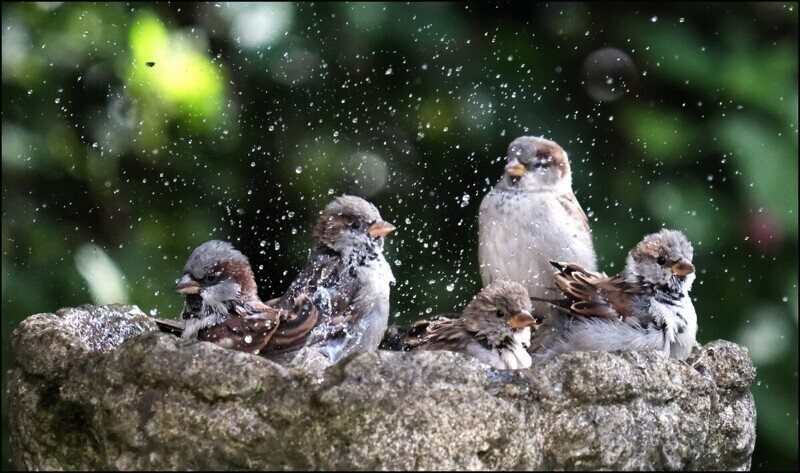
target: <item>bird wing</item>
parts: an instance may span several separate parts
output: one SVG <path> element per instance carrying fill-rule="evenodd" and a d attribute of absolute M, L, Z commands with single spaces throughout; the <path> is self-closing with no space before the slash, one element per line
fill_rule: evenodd
<path fill-rule="evenodd" d="M 293 306 L 288 309 L 271 307 L 259 301 L 251 301 L 234 309 L 235 314 L 222 323 L 200 331 L 198 335 L 199 339 L 213 342 L 227 348 L 259 354 L 267 355 L 285 352 L 302 346 L 318 319 L 318 311 L 307 295 L 301 294 L 292 301 Z"/>
<path fill-rule="evenodd" d="M 406 333 L 406 344 L 409 350 L 417 349 L 430 350 L 435 350 L 444 349 L 454 351 L 464 348 L 471 337 L 459 318 L 451 318 L 441 317 L 435 320 L 423 320 L 416 322 L 410 326 Z"/>
<path fill-rule="evenodd" d="M 293 299 L 304 293 L 309 296 L 319 311 L 319 316 L 316 324 L 327 323 L 328 327 L 324 338 L 329 338 L 341 332 L 343 326 L 359 315 L 354 313 L 352 302 L 355 296 L 356 285 L 355 274 L 351 271 L 345 269 L 338 254 L 318 249 L 313 251 L 307 264 L 301 271 L 281 298 L 273 305 L 283 308 L 290 307 Z"/>
<path fill-rule="evenodd" d="M 610 278 L 603 273 L 590 271 L 578 264 L 562 263 L 551 261 L 552 265 L 558 269 L 554 279 L 557 287 L 567 297 L 554 305 L 567 309 L 571 312 L 581 316 L 611 318 L 623 320 L 630 315 L 631 301 L 636 288 L 619 275 Z"/>
<path fill-rule="evenodd" d="M 564 209 L 575 221 L 579 222 L 586 235 L 590 235 L 590 230 L 588 218 L 572 192 L 571 191 L 565 194 L 559 195 L 558 200 Z"/>
<path fill-rule="evenodd" d="M 247 303 L 247 308 L 236 308 L 233 314 L 221 323 L 198 331 L 198 339 L 212 342 L 226 348 L 258 354 L 267 346 L 281 322 L 283 310 L 267 306 L 260 302 L 256 303 Z"/>
<path fill-rule="evenodd" d="M 294 298 L 291 309 L 283 311 L 280 324 L 278 328 L 274 333 L 267 348 L 267 352 L 271 354 L 283 353 L 299 349 L 304 345 L 309 335 L 319 320 L 320 312 L 309 296 L 302 292 L 300 295 Z"/>

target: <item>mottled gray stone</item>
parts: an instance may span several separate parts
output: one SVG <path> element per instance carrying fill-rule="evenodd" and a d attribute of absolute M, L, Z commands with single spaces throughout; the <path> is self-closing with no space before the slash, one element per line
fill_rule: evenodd
<path fill-rule="evenodd" d="M 309 372 L 283 367 L 257 356 L 223 349 L 207 342 L 191 342 L 158 332 L 154 323 L 134 306 L 114 306 L 73 308 L 29 317 L 13 332 L 11 352 L 15 363 L 9 379 L 9 410 L 12 448 L 17 466 L 29 469 L 403 469 L 749 469 L 755 438 L 755 408 L 749 388 L 755 372 L 745 349 L 727 341 L 714 341 L 696 351 L 688 363 L 669 360 L 660 352 L 578 353 L 558 356 L 543 365 L 515 372 L 496 371 L 471 358 L 448 352 L 399 353 L 382 351 L 350 357 L 327 369 Z"/>

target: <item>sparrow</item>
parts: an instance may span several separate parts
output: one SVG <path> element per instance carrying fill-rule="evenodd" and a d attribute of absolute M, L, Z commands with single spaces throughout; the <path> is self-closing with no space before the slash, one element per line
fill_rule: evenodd
<path fill-rule="evenodd" d="M 514 140 L 508 147 L 507 162 L 502 178 L 484 198 L 479 209 L 479 264 L 484 287 L 497 279 L 513 280 L 524 285 L 534 301 L 534 310 L 543 315 L 554 311 L 547 305 L 536 298 L 556 297 L 548 290 L 553 284 L 550 260 L 569 261 L 580 264 L 592 271 L 596 270 L 596 259 L 587 217 L 572 191 L 571 171 L 567 153 L 555 142 L 539 137 L 523 136 Z"/>
<path fill-rule="evenodd" d="M 533 361 L 527 350 L 530 344 L 531 332 L 542 321 L 531 314 L 531 300 L 526 289 L 518 283 L 504 280 L 498 280 L 483 288 L 466 307 L 460 317 L 451 319 L 444 316 L 432 321 L 425 320 L 419 321 L 403 332 L 397 332 L 402 339 L 400 344 L 394 344 L 394 348 L 405 351 L 414 350 L 445 350 L 464 353 L 478 359 L 496 369 L 518 369 L 530 367 Z"/>
<path fill-rule="evenodd" d="M 672 358 L 684 360 L 688 357 L 695 342 L 698 327 L 696 312 L 688 293 L 696 276 L 692 261 L 694 249 L 684 234 L 675 230 L 663 229 L 656 233 L 648 235 L 628 253 L 625 269 L 616 276 L 609 277 L 604 273 L 593 272 L 578 264 L 551 261 L 556 270 L 555 283 L 563 298 L 547 302 L 559 310 L 557 314 L 547 318 L 532 339 L 531 351 L 538 362 L 556 354 L 577 351 L 601 351 L 654 349 L 662 351 Z"/>
<path fill-rule="evenodd" d="M 377 208 L 365 200 L 355 196 L 341 195 L 328 204 L 316 221 L 312 235 L 313 245 L 306 264 L 280 299 L 268 302 L 282 308 L 290 308 L 303 293 L 309 295 L 319 313 L 315 326 L 305 343 L 305 348 L 323 356 L 327 363 L 334 363 L 351 353 L 376 350 L 388 325 L 390 285 L 395 280 L 390 267 L 383 254 L 384 238 L 397 228 L 382 219 Z"/>
<path fill-rule="evenodd" d="M 269 358 L 301 347 L 315 325 L 319 314 L 307 295 L 299 293 L 285 309 L 271 307 L 262 302 L 257 295 L 257 285 L 248 259 L 228 242 L 214 240 L 203 243 L 194 250 L 185 264 L 182 276 L 175 285 L 175 291 L 185 296 L 185 302 L 181 317 L 183 324 L 165 320 L 155 320 L 162 330 L 176 334 L 185 339 L 197 339 L 211 342 L 226 348 L 258 354 Z"/>

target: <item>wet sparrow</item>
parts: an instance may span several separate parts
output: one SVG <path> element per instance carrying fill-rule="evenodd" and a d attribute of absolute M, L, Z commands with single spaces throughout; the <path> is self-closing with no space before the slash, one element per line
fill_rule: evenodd
<path fill-rule="evenodd" d="M 650 348 L 661 350 L 671 357 L 682 360 L 688 357 L 694 344 L 698 327 L 696 313 L 688 293 L 696 276 L 692 263 L 693 247 L 680 231 L 664 229 L 659 232 L 648 235 L 630 251 L 624 270 L 618 275 L 611 277 L 591 271 L 577 264 L 551 262 L 557 269 L 554 282 L 565 298 L 549 302 L 560 311 L 546 319 L 532 339 L 531 351 L 536 361 L 548 358 L 556 354 L 575 351 L 609 351 L 625 349 L 636 350 Z"/>
<path fill-rule="evenodd" d="M 376 350 L 388 323 L 390 283 L 394 282 L 393 274 L 383 254 L 384 237 L 396 229 L 393 225 L 383 220 L 375 206 L 359 197 L 343 195 L 328 204 L 318 219 L 313 230 L 313 246 L 306 264 L 280 300 L 269 302 L 281 308 L 290 308 L 299 294 L 309 294 L 320 313 L 320 318 L 306 342 L 306 348 L 322 354 L 330 364 L 351 353 Z"/>
<path fill-rule="evenodd" d="M 484 287 L 499 278 L 522 283 L 533 298 L 556 297 L 547 290 L 553 286 L 552 269 L 548 260 L 570 261 L 580 264 L 590 270 L 596 270 L 596 259 L 587 218 L 572 191 L 571 169 L 567 155 L 557 143 L 543 138 L 523 136 L 514 140 L 509 146 L 504 174 L 496 186 L 484 198 L 479 209 L 479 262 Z M 534 310 L 540 314 L 552 313 L 552 309 L 542 302 L 534 302 Z"/>
<path fill-rule="evenodd" d="M 182 276 L 175 287 L 176 292 L 185 295 L 186 300 L 181 317 L 183 324 L 166 320 L 156 320 L 162 330 L 178 334 L 185 339 L 197 339 L 212 342 L 223 347 L 270 357 L 301 347 L 318 319 L 318 312 L 307 295 L 299 293 L 284 310 L 268 306 L 259 299 L 252 270 L 247 258 L 225 241 L 211 240 L 197 247 L 188 259 Z"/>
<path fill-rule="evenodd" d="M 540 321 L 531 315 L 531 301 L 525 288 L 520 284 L 508 281 L 498 280 L 485 287 L 467 306 L 460 317 L 455 319 L 441 318 L 431 321 L 424 320 L 415 323 L 404 333 L 404 350 L 446 350 L 464 353 L 472 356 L 496 369 L 517 369 L 530 367 L 532 362 L 527 349 L 530 343 L 531 331 Z"/>

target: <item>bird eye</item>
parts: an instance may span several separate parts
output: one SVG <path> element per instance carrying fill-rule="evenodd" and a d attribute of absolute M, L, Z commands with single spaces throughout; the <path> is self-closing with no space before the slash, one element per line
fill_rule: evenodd
<path fill-rule="evenodd" d="M 534 168 L 537 169 L 542 169 L 546 167 L 544 163 L 540 161 L 538 161 L 534 163 Z"/>
<path fill-rule="evenodd" d="M 499 319 L 500 318 L 504 317 L 504 315 L 502 311 L 498 310 L 496 313 L 496 315 Z"/>
<path fill-rule="evenodd" d="M 352 222 L 350 226 L 351 229 L 355 230 L 359 230 L 363 229 L 364 225 L 364 222 L 360 220 L 355 220 L 357 221 Z"/>
<path fill-rule="evenodd" d="M 666 258 L 662 256 L 659 256 L 656 261 L 659 265 L 664 266 L 666 263 Z"/>
<path fill-rule="evenodd" d="M 205 281 L 208 283 L 213 283 L 217 281 L 218 277 L 218 275 L 214 273 L 212 273 L 207 275 L 206 274 Z"/>

